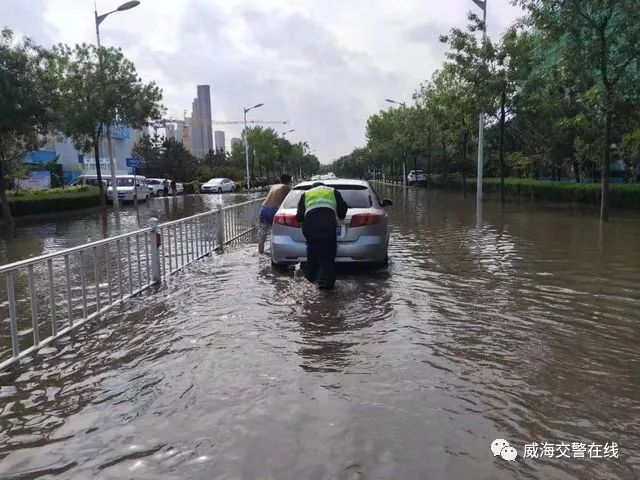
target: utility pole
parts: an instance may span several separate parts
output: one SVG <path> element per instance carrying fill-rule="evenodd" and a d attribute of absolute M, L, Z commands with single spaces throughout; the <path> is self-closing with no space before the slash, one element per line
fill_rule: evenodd
<path fill-rule="evenodd" d="M 484 112 L 480 111 L 479 116 L 478 147 L 477 178 L 477 202 L 480 203 L 483 197 L 483 179 L 484 157 L 484 131 L 485 123 Z M 487 25 L 486 21 L 487 17 L 487 0 L 472 0 L 483 12 L 483 44 L 487 38 Z"/>
<path fill-rule="evenodd" d="M 97 8 L 94 8 L 96 35 L 97 41 L 98 53 L 100 76 L 100 80 L 102 88 L 102 95 L 105 96 L 104 85 L 104 76 L 101 51 L 101 44 L 99 26 L 110 14 L 129 10 L 139 5 L 141 1 L 135 0 L 124 2 L 116 9 L 101 15 L 98 15 Z M 111 133 L 111 125 L 107 125 L 106 128 L 110 167 L 110 173 L 112 188 L 112 194 L 114 210 L 118 211 L 119 204 L 118 201 L 117 189 L 116 168 L 115 161 L 113 157 L 113 151 Z M 96 158 L 97 168 L 99 168 L 99 158 Z"/>

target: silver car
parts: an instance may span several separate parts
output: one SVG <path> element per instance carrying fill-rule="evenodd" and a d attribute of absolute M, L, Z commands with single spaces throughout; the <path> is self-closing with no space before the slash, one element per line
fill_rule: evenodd
<path fill-rule="evenodd" d="M 347 263 L 364 263 L 385 265 L 388 260 L 389 229 L 387 215 L 383 207 L 392 205 L 392 201 L 387 199 L 381 201 L 372 187 L 368 182 L 359 180 L 332 179 L 321 182 L 338 190 L 347 204 L 348 210 L 344 220 L 338 220 L 336 262 Z M 306 181 L 296 185 L 287 196 L 274 218 L 271 242 L 271 250 L 272 262 L 277 265 L 295 264 L 301 262 L 306 262 L 306 242 L 301 226 L 296 219 L 297 206 L 300 198 L 305 190 L 309 190 L 315 182 Z"/>

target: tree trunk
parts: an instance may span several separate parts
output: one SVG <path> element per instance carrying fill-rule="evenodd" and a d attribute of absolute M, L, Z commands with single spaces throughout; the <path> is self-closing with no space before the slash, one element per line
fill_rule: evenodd
<path fill-rule="evenodd" d="M 430 185 L 431 167 L 431 161 L 432 157 L 431 150 L 432 144 L 431 135 L 431 131 L 429 128 L 427 135 L 427 182 L 428 186 Z"/>
<path fill-rule="evenodd" d="M 444 134 L 442 137 L 442 145 L 443 155 L 444 169 L 443 182 L 446 188 L 448 177 L 448 162 L 446 146 L 446 140 Z"/>
<path fill-rule="evenodd" d="M 467 160 L 468 138 L 468 134 L 466 131 L 463 135 L 463 156 L 461 168 L 462 178 L 462 183 L 463 195 L 466 199 L 467 192 L 466 187 L 466 168 Z"/>
<path fill-rule="evenodd" d="M 574 158 L 573 165 L 574 172 L 576 183 L 581 183 L 580 172 L 580 167 L 578 161 L 575 159 Z"/>
<path fill-rule="evenodd" d="M 99 137 L 94 138 L 93 144 L 96 168 L 96 172 L 98 184 L 98 186 L 100 193 L 100 205 L 102 208 L 106 208 L 106 198 L 103 185 L 101 169 L 99 159 Z"/>
<path fill-rule="evenodd" d="M 501 95 L 501 106 L 500 123 L 499 146 L 499 157 L 500 179 L 500 201 L 504 203 L 504 195 L 505 197 L 504 188 L 505 171 L 504 158 L 504 132 L 505 128 L 506 106 L 506 93 L 504 90 Z"/>
<path fill-rule="evenodd" d="M 611 128 L 612 110 L 611 101 L 608 100 L 607 103 L 605 115 L 604 135 L 603 144 L 603 161 L 602 184 L 601 207 L 600 218 L 601 222 L 609 222 L 609 183 L 610 161 Z"/>
<path fill-rule="evenodd" d="M 0 200 L 2 207 L 2 214 L 4 219 L 7 224 L 13 224 L 13 219 L 8 203 L 6 195 L 6 188 L 5 181 L 6 183 L 5 172 L 5 161 L 4 152 L 0 152 Z"/>

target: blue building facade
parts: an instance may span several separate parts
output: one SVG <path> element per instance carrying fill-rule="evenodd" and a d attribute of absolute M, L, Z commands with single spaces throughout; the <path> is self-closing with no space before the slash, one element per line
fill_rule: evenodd
<path fill-rule="evenodd" d="M 80 152 L 75 146 L 71 137 L 57 136 L 50 140 L 44 150 L 28 152 L 25 158 L 25 163 L 34 164 L 55 161 L 62 165 L 64 182 L 65 185 L 69 183 L 82 174 L 96 174 L 96 166 L 94 152 Z M 116 125 L 111 128 L 111 135 L 113 151 L 117 174 L 132 174 L 132 169 L 126 167 L 126 158 L 132 157 L 132 150 L 139 133 L 130 127 Z M 102 174 L 106 176 L 110 175 L 108 144 L 105 127 L 100 147 L 100 157 L 99 161 Z"/>

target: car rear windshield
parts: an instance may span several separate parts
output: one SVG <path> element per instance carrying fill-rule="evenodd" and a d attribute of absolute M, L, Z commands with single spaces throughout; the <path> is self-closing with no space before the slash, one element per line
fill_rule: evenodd
<path fill-rule="evenodd" d="M 371 208 L 377 200 L 373 196 L 371 192 L 366 186 L 358 185 L 331 185 L 331 187 L 336 188 L 341 194 L 349 209 L 350 208 Z M 289 193 L 282 205 L 282 208 L 288 208 L 286 209 L 296 208 L 301 197 L 305 190 L 309 190 L 311 185 L 307 186 L 297 187 Z"/>

